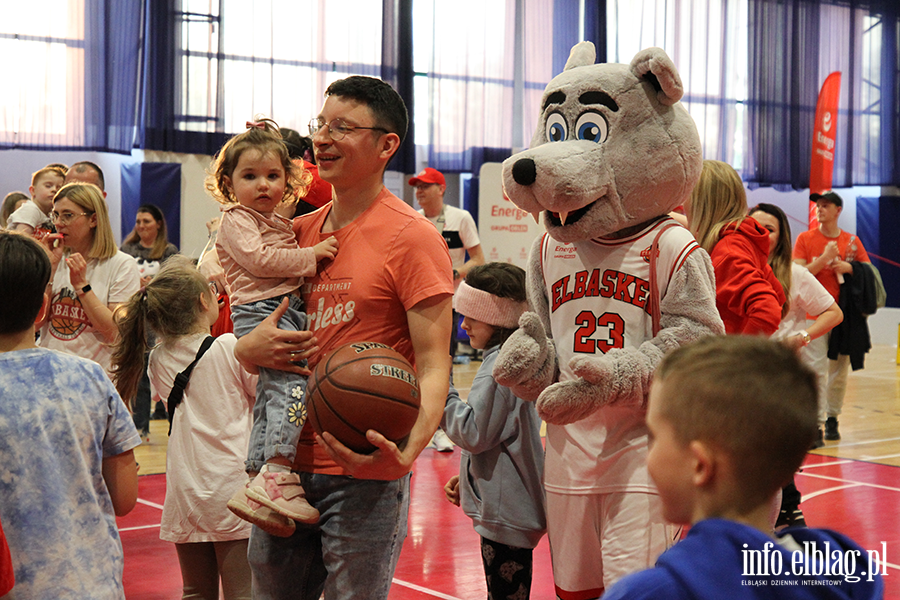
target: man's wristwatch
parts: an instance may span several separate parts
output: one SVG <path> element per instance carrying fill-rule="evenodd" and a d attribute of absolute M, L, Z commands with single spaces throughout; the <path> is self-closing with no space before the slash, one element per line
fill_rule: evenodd
<path fill-rule="evenodd" d="M 78 291 L 76 293 L 77 296 L 82 296 L 91 291 L 92 289 L 90 285 L 91 284 L 88 284 L 84 286 Z"/>
<path fill-rule="evenodd" d="M 803 342 L 803 346 L 807 346 L 811 343 L 811 338 L 809 334 L 806 330 L 802 330 L 796 335 L 800 336 Z"/>

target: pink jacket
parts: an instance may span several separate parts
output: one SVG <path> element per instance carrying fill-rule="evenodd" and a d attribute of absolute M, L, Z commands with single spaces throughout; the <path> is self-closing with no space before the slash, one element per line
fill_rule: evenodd
<path fill-rule="evenodd" d="M 223 209 L 222 219 L 218 232 L 216 246 L 220 262 L 224 270 L 231 304 L 240 305 L 291 293 L 297 290 L 302 282 L 302 278 L 314 275 L 316 271 L 316 261 L 313 248 L 299 248 L 290 220 L 273 213 L 265 215 L 237 203 Z"/>

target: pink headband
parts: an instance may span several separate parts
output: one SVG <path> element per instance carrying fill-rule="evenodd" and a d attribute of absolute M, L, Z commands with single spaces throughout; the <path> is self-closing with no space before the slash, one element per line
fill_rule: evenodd
<path fill-rule="evenodd" d="M 454 309 L 461 314 L 496 327 L 511 328 L 517 328 L 519 317 L 528 310 L 527 302 L 520 302 L 507 298 L 501 298 L 488 292 L 471 287 L 463 281 L 454 295 L 453 305 Z"/>

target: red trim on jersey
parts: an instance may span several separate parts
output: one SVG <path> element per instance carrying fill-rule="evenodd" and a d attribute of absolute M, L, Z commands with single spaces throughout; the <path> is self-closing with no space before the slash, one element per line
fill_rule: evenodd
<path fill-rule="evenodd" d="M 545 273 L 544 266 L 544 254 L 547 250 L 547 239 L 549 234 L 545 232 L 542 234 L 540 248 L 541 250 L 539 254 L 540 264 L 540 270 L 544 283 L 543 287 L 546 295 L 547 283 L 544 273 Z"/>
<path fill-rule="evenodd" d="M 593 238 L 589 241 L 606 246 L 615 246 L 633 242 L 653 232 L 661 226 L 667 224 L 667 222 L 676 223 L 679 227 L 683 227 L 682 225 L 670 217 L 664 216 L 651 225 L 645 230 L 624 238 L 615 239 L 597 238 Z"/>
<path fill-rule="evenodd" d="M 572 592 L 564 590 L 557 586 L 554 585 L 557 597 L 561 600 L 593 600 L 600 597 L 605 592 L 605 588 L 598 588 L 591 590 L 587 590 Z"/>
<path fill-rule="evenodd" d="M 681 250 L 682 254 L 678 256 L 673 264 L 671 273 L 669 275 L 669 281 L 674 275 L 680 269 L 692 253 L 699 248 L 699 244 L 693 242 Z"/>

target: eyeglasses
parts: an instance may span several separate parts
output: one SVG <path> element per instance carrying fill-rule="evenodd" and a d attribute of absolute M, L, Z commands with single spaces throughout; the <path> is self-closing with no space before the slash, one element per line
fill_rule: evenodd
<path fill-rule="evenodd" d="M 67 225 L 80 216 L 87 216 L 94 213 L 84 212 L 80 213 L 76 213 L 66 212 L 60 213 L 53 211 L 50 216 L 53 223 L 57 223 L 63 225 Z"/>
<path fill-rule="evenodd" d="M 326 124 L 323 119 L 312 119 L 308 124 L 310 135 L 315 135 L 321 128 L 327 128 L 329 135 L 333 141 L 337 141 L 341 140 L 349 133 L 357 129 L 377 130 L 388 133 L 387 129 L 380 127 L 373 127 L 351 126 L 341 119 L 337 118 Z"/>
<path fill-rule="evenodd" d="M 219 294 L 219 289 L 217 283 L 214 281 L 210 281 L 209 284 L 210 291 L 212 292 L 214 296 L 218 296 Z"/>

